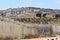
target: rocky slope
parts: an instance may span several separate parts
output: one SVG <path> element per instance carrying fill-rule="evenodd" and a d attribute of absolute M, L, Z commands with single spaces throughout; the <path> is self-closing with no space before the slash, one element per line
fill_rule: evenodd
<path fill-rule="evenodd" d="M 0 16 L 7 17 L 16 17 L 21 14 L 30 13 L 38 13 L 42 12 L 42 13 L 46 12 L 46 13 L 54 15 L 55 14 L 59 14 L 60 16 L 60 10 L 54 9 L 48 9 L 42 8 L 30 7 L 23 7 L 21 8 L 11 8 L 3 10 L 0 10 Z"/>

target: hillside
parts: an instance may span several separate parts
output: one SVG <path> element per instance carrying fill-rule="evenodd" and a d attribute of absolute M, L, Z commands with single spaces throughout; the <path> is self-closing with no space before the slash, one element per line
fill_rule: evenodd
<path fill-rule="evenodd" d="M 3 10 L 0 10 L 0 16 L 7 17 L 11 17 L 11 18 L 15 17 L 19 17 L 20 14 L 30 13 L 34 14 L 42 12 L 43 13 L 47 13 L 52 15 L 59 14 L 60 16 L 60 10 L 56 9 L 50 9 L 42 8 L 30 7 L 24 7 L 20 8 L 11 8 Z M 33 16 L 32 14 L 31 16 Z M 28 17 L 29 17 L 29 16 L 28 15 Z"/>

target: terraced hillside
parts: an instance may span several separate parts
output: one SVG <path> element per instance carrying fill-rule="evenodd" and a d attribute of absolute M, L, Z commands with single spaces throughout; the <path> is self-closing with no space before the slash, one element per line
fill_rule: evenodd
<path fill-rule="evenodd" d="M 23 37 L 27 35 L 37 35 L 35 34 L 40 35 L 51 34 L 55 34 L 55 33 L 59 34 L 60 32 L 60 28 L 59 30 L 60 26 L 58 25 L 53 24 L 55 25 L 52 24 L 42 24 L 30 23 L 26 23 L 15 21 L 12 19 L 8 18 L 4 18 L 0 17 L 0 37 Z M 57 29 L 58 29 L 58 30 L 57 31 Z"/>
<path fill-rule="evenodd" d="M 11 19 L 5 18 L 0 18 L 0 37 L 20 37 L 31 34 L 32 35 L 39 34 L 39 33 L 37 29 L 40 27 L 43 28 L 41 30 L 46 27 L 48 28 L 48 25 L 44 26 L 43 24 L 39 25 L 41 24 L 29 24 L 31 23 L 28 24 L 20 22 L 15 21 Z M 50 30 L 50 27 L 49 28 Z M 46 30 L 46 29 L 45 28 L 45 30 Z M 41 33 L 41 32 L 40 31 L 40 33 Z M 50 33 L 49 32 L 49 34 L 50 34 Z"/>
<path fill-rule="evenodd" d="M 37 34 L 37 32 L 34 27 L 33 29 L 33 26 L 31 27 L 28 25 L 20 22 L 20 23 L 11 19 L 5 18 L 0 18 L 0 37 L 21 37 L 25 35 L 34 34 L 32 35 Z"/>

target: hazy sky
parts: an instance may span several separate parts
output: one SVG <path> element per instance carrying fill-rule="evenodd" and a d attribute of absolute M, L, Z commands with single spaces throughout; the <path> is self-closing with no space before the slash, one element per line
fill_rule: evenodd
<path fill-rule="evenodd" d="M 47 8 L 51 8 L 56 9 L 60 9 L 60 0 L 0 0 L 0 9 L 4 9 L 11 8 L 24 7 L 34 7 Z"/>

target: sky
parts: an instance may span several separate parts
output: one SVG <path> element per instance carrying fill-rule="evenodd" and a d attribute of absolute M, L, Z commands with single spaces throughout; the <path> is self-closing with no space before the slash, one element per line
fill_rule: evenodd
<path fill-rule="evenodd" d="M 3 10 L 8 8 L 12 8 L 25 7 L 34 7 L 45 8 L 58 9 L 60 9 L 60 0 L 0 0 L 0 10 Z"/>

